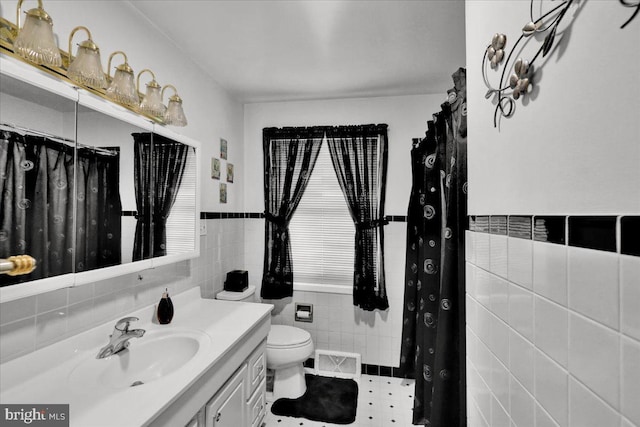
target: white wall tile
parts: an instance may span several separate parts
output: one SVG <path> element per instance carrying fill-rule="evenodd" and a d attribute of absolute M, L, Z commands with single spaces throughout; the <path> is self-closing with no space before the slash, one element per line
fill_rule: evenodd
<path fill-rule="evenodd" d="M 491 405 L 491 421 L 490 425 L 493 427 L 510 427 L 510 418 L 505 410 L 496 398 L 492 396 Z"/>
<path fill-rule="evenodd" d="M 508 366 L 509 360 L 509 329 L 508 325 L 494 315 L 491 315 L 491 327 L 490 348 L 495 355 L 499 358 L 502 363 Z"/>
<path fill-rule="evenodd" d="M 510 380 L 510 402 L 511 418 L 517 427 L 534 427 L 534 414 L 535 402 L 533 396 L 527 392 L 517 380 L 512 376 Z"/>
<path fill-rule="evenodd" d="M 562 305 L 566 306 L 567 302 L 567 263 L 566 246 L 542 242 L 533 242 L 533 288 L 535 292 L 548 298 Z"/>
<path fill-rule="evenodd" d="M 620 351 L 619 334 L 590 320 L 575 314 L 571 314 L 569 321 L 569 371 L 593 391 L 615 408 L 619 408 Z"/>
<path fill-rule="evenodd" d="M 42 294 L 37 295 L 36 300 L 36 313 L 44 313 L 59 308 L 67 306 L 68 291 L 69 290 L 65 288 L 56 290 Z"/>
<path fill-rule="evenodd" d="M 615 411 L 584 386 L 574 379 L 570 377 L 569 384 L 569 420 L 571 426 L 590 427 L 618 426 L 620 423 L 620 414 Z"/>
<path fill-rule="evenodd" d="M 489 272 L 491 268 L 490 261 L 490 235 L 487 233 L 475 233 L 475 249 L 476 265 L 481 268 Z"/>
<path fill-rule="evenodd" d="M 616 329 L 619 327 L 619 258 L 617 254 L 587 249 L 570 247 L 568 251 L 569 281 L 569 307 L 589 317 Z"/>
<path fill-rule="evenodd" d="M 533 341 L 534 322 L 533 319 L 533 293 L 526 289 L 520 287 L 516 285 L 510 284 L 509 289 L 509 325 L 519 332 L 525 337 L 531 341 Z"/>
<path fill-rule="evenodd" d="M 541 297 L 536 297 L 534 302 L 535 308 L 535 345 L 561 365 L 567 368 L 568 358 L 568 312 L 565 308 L 560 306 Z"/>
<path fill-rule="evenodd" d="M 639 307 L 640 295 L 640 257 L 623 256 L 620 257 L 620 275 L 621 297 L 621 331 L 626 334 L 640 341 L 640 311 Z"/>
<path fill-rule="evenodd" d="M 621 378 L 622 382 L 621 399 L 622 399 L 621 406 L 622 414 L 629 419 L 640 426 L 640 343 L 632 339 L 622 338 L 622 361 Z"/>
<path fill-rule="evenodd" d="M 487 308 L 491 307 L 490 306 L 491 289 L 492 285 L 493 277 L 490 273 L 486 271 L 481 269 L 477 269 L 475 278 L 476 282 L 476 300 L 481 304 Z"/>
<path fill-rule="evenodd" d="M 495 235 L 491 234 L 490 237 L 490 271 L 495 274 L 506 279 L 508 271 L 508 236 Z"/>
<path fill-rule="evenodd" d="M 477 263 L 476 262 L 475 251 L 475 239 L 476 233 L 466 230 L 465 233 L 465 260 L 473 264 Z"/>
<path fill-rule="evenodd" d="M 3 303 L 0 312 L 0 325 L 9 323 L 29 317 L 33 317 L 36 313 L 36 297 L 33 296 Z"/>
<path fill-rule="evenodd" d="M 491 387 L 493 393 L 504 408 L 509 408 L 510 380 L 509 369 L 500 361 L 495 357 L 491 357 Z"/>
<path fill-rule="evenodd" d="M 553 418 L 537 403 L 535 413 L 536 420 L 535 427 L 559 427 Z"/>
<path fill-rule="evenodd" d="M 536 350 L 535 363 L 535 395 L 536 399 L 554 419 L 561 427 L 566 427 L 568 424 L 568 375 L 566 371 L 543 353 Z"/>
<path fill-rule="evenodd" d="M 54 342 L 66 334 L 67 328 L 67 316 L 66 307 L 63 309 L 57 309 L 46 313 L 38 314 L 36 317 L 36 348 L 39 348 Z"/>
<path fill-rule="evenodd" d="M 18 356 L 35 350 L 36 333 L 35 324 L 35 316 L 16 321 L 8 324 L 0 325 L 0 362 L 3 363 Z"/>
<path fill-rule="evenodd" d="M 528 391 L 532 394 L 534 393 L 534 346 L 529 341 L 525 339 L 519 334 L 512 329 L 509 336 L 510 354 L 510 361 L 509 365 L 511 373 L 517 378 Z"/>
<path fill-rule="evenodd" d="M 508 270 L 507 277 L 509 281 L 520 285 L 529 289 L 533 289 L 533 241 L 531 240 L 516 238 L 509 238 L 508 243 Z"/>
<path fill-rule="evenodd" d="M 492 275 L 491 278 L 490 305 L 491 311 L 501 319 L 506 322 L 508 321 L 508 282 L 500 277 Z"/>

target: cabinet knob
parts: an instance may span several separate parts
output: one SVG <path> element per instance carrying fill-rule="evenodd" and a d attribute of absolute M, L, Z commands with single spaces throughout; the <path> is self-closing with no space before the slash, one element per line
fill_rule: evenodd
<path fill-rule="evenodd" d="M 219 421 L 221 417 L 221 412 L 218 412 L 215 420 L 216 422 L 220 422 Z"/>

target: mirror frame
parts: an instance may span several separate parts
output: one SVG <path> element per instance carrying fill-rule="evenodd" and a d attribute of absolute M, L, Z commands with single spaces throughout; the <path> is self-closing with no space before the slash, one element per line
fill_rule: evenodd
<path fill-rule="evenodd" d="M 194 147 L 196 159 L 196 198 L 194 218 L 195 223 L 194 250 L 174 255 L 170 255 L 76 273 L 70 273 L 3 287 L 0 287 L 0 303 L 36 295 L 59 289 L 84 285 L 111 278 L 185 260 L 200 257 L 200 188 L 201 183 L 200 164 L 201 146 L 199 142 L 179 134 L 115 104 L 110 103 L 83 89 L 73 86 L 66 82 L 54 78 L 46 73 L 24 63 L 0 53 L 0 72 L 6 75 L 56 94 L 76 102 L 78 106 L 83 106 L 136 126 L 146 131 L 153 132 L 172 139 L 178 142 Z"/>

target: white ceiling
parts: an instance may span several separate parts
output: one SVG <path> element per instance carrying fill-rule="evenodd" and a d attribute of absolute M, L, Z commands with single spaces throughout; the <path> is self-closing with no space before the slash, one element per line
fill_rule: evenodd
<path fill-rule="evenodd" d="M 172 1 L 130 0 L 131 4 L 152 22 L 216 81 L 245 103 L 258 102 L 437 93 L 445 93 L 452 85 L 451 74 L 465 63 L 464 0 L 450 0 L 332 1 L 328 0 L 198 1 Z"/>

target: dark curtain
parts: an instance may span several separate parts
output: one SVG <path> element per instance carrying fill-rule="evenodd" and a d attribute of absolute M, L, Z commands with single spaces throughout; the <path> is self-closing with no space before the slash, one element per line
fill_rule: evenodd
<path fill-rule="evenodd" d="M 388 149 L 387 125 L 347 126 L 327 129 L 327 140 L 333 165 L 356 229 L 355 244 L 353 292 L 353 304 L 369 312 L 376 309 L 385 310 L 389 307 L 386 290 L 384 268 L 384 210 Z"/>
<path fill-rule="evenodd" d="M 424 139 L 415 141 L 411 153 L 413 180 L 408 212 L 404 312 L 400 368 L 409 376 L 416 377 L 415 389 L 413 423 L 438 427 L 466 425 L 465 376 L 464 294 L 465 290 L 464 269 L 464 233 L 467 222 L 466 193 L 466 77 L 464 68 L 453 74 L 455 88 L 449 91 L 449 100 L 428 124 L 428 130 Z"/>
<path fill-rule="evenodd" d="M 318 155 L 324 135 L 324 128 L 263 128 L 264 174 L 265 221 L 265 248 L 261 297 L 265 299 L 282 299 L 293 295 L 293 274 L 289 233 L 288 225 L 297 207 L 307 185 Z"/>
<path fill-rule="evenodd" d="M 133 261 L 166 255 L 166 222 L 181 184 L 190 147 L 157 134 L 145 133 L 134 133 L 134 169 L 137 216 Z"/>
<path fill-rule="evenodd" d="M 117 150 L 109 149 L 113 155 L 98 152 L 89 148 L 79 148 L 77 152 L 77 187 L 76 248 L 75 271 L 79 272 L 109 266 L 121 264 L 121 202 L 119 192 L 119 154 Z"/>
<path fill-rule="evenodd" d="M 104 163 L 101 158 L 81 150 L 78 155 L 77 225 L 74 229 L 73 210 L 74 184 L 74 147 L 46 138 L 3 131 L 0 140 L 0 190 L 2 204 L 0 210 L 0 257 L 21 254 L 29 254 L 37 260 L 37 268 L 28 275 L 1 278 L 3 285 L 23 282 L 73 272 L 74 268 L 74 230 L 78 237 L 75 250 L 77 271 L 120 263 L 120 199 L 118 191 L 118 156 L 111 157 Z"/>

